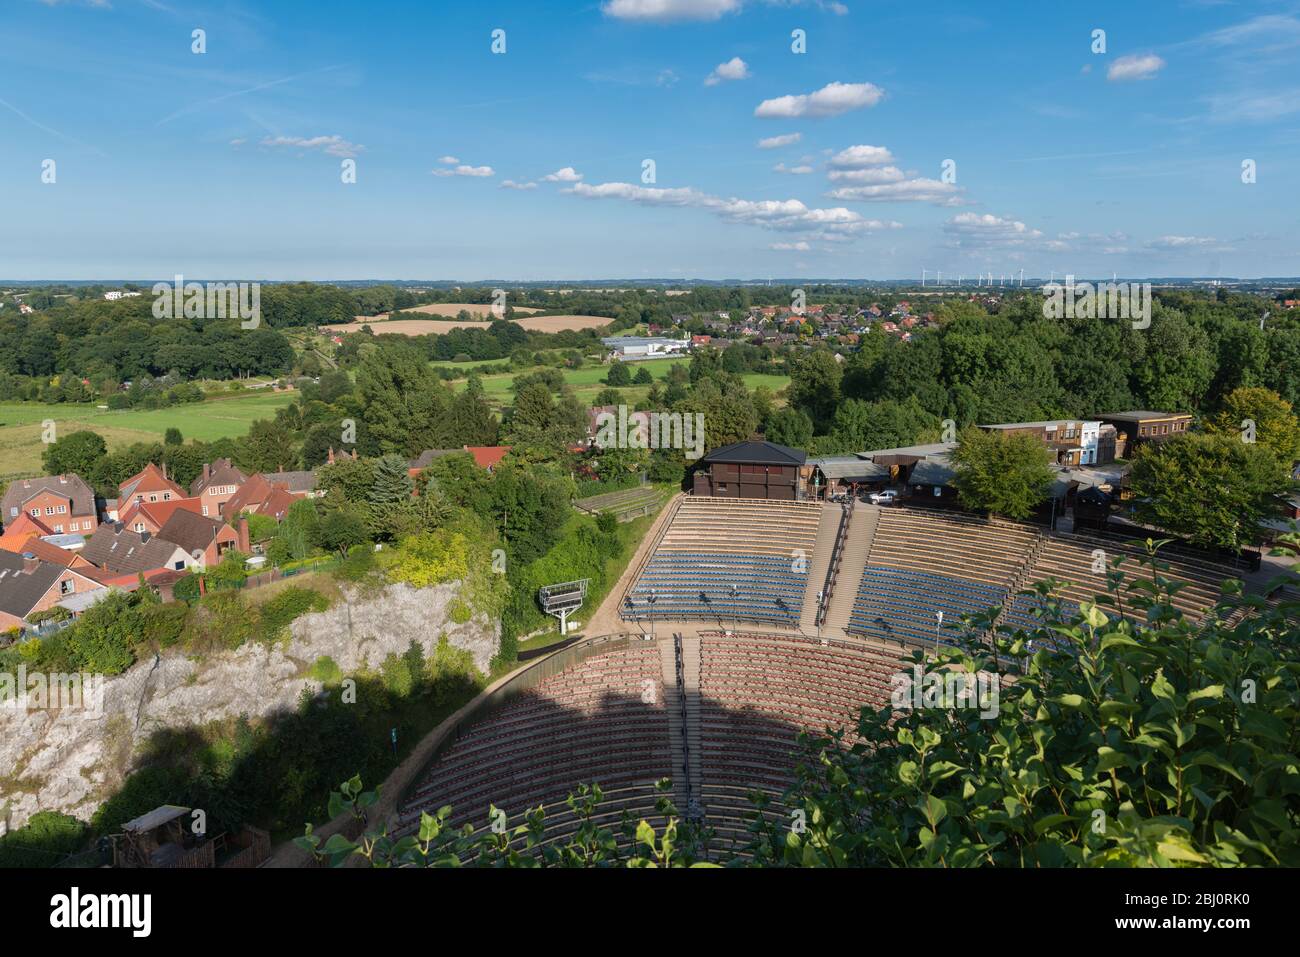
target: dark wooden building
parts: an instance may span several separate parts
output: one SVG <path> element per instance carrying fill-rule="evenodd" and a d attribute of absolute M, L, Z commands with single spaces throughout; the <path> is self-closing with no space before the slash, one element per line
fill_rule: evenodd
<path fill-rule="evenodd" d="M 805 499 L 801 470 L 807 457 L 805 452 L 768 442 L 743 442 L 720 448 L 705 456 L 693 479 L 693 493 L 698 496 L 795 501 Z"/>
<path fill-rule="evenodd" d="M 1155 411 L 1130 411 L 1096 416 L 1099 421 L 1114 426 L 1118 434 L 1117 455 L 1121 457 L 1130 457 L 1138 446 L 1146 442 L 1154 441 L 1158 442 L 1186 432 L 1192 424 L 1193 416 L 1187 413 L 1174 413 Z"/>

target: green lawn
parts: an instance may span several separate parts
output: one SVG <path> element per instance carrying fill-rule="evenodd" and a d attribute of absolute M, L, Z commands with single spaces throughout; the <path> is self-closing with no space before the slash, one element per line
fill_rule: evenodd
<path fill-rule="evenodd" d="M 184 438 L 205 441 L 244 436 L 253 421 L 273 417 L 277 410 L 291 403 L 297 393 L 260 392 L 155 410 L 108 411 L 91 404 L 69 405 L 47 405 L 35 403 L 0 403 L 0 485 L 20 477 L 41 474 L 42 433 L 45 420 L 54 420 L 57 437 L 81 430 L 93 431 L 101 435 L 112 449 L 136 442 L 157 441 L 171 426 L 180 429 Z"/>
<path fill-rule="evenodd" d="M 609 371 L 609 366 L 592 364 L 575 370 L 564 370 L 564 379 L 584 404 L 591 405 L 605 387 L 604 380 Z M 510 405 L 514 396 L 511 387 L 517 375 L 525 375 L 537 369 L 520 372 L 483 376 L 481 380 L 487 397 L 498 407 Z M 664 380 L 673 366 L 690 364 L 689 358 L 674 358 L 630 364 L 633 375 L 642 367 L 649 369 L 655 380 Z M 744 376 L 745 385 L 752 390 L 763 385 L 776 392 L 786 387 L 790 381 L 786 376 L 753 373 Z M 619 390 L 630 405 L 644 399 L 649 391 L 649 386 L 626 386 Z M 467 380 L 455 380 L 453 388 L 463 388 Z M 460 364 L 438 363 L 445 366 L 473 365 L 470 363 Z"/>

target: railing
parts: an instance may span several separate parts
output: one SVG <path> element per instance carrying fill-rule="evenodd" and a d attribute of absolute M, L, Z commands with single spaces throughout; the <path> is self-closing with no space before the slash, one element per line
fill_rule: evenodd
<path fill-rule="evenodd" d="M 844 552 L 856 502 L 856 497 L 850 497 L 847 507 L 843 507 L 831 558 L 828 567 L 827 575 L 817 613 L 816 622 L 818 628 L 824 626 L 833 595 L 835 583 L 838 579 Z"/>

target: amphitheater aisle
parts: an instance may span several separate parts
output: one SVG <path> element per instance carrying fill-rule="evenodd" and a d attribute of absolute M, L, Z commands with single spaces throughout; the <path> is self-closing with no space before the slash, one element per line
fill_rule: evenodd
<path fill-rule="evenodd" d="M 828 504 L 823 507 L 815 546 L 808 565 L 808 577 L 803 600 L 800 624 L 800 630 L 806 633 L 815 633 L 817 615 L 819 608 L 818 596 L 824 588 L 844 510 L 840 505 Z"/>
<path fill-rule="evenodd" d="M 827 616 L 824 631 L 833 634 L 847 634 L 847 630 L 858 591 L 871 550 L 881 510 L 876 506 L 859 504 L 855 507 L 839 571 Z"/>

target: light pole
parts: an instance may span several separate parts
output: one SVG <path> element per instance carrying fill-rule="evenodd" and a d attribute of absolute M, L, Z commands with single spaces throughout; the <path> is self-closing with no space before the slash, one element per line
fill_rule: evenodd
<path fill-rule="evenodd" d="M 936 627 L 936 644 L 941 643 L 941 630 L 944 618 L 944 612 L 941 610 L 936 612 L 936 618 L 937 622 Z"/>
<path fill-rule="evenodd" d="M 651 640 L 655 641 L 655 620 L 654 607 L 657 600 L 657 590 L 652 587 L 651 593 L 647 600 L 649 607 L 649 617 L 651 636 Z"/>
<path fill-rule="evenodd" d="M 730 586 L 730 594 L 732 606 L 733 618 L 733 622 L 738 632 L 739 615 L 739 610 L 737 602 L 738 590 L 736 584 L 732 583 Z"/>

